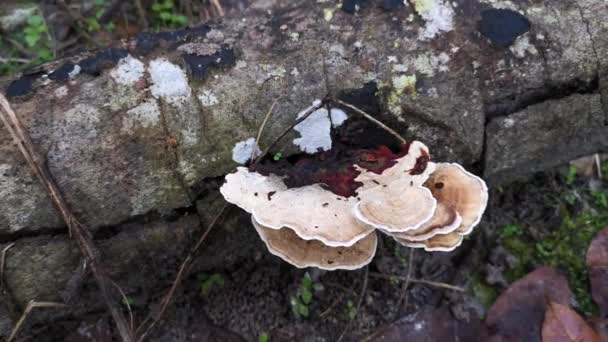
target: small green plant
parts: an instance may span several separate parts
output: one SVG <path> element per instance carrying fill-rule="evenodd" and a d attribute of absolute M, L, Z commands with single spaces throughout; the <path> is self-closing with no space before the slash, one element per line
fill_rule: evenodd
<path fill-rule="evenodd" d="M 215 273 L 210 275 L 203 274 L 198 277 L 201 282 L 200 291 L 201 296 L 206 298 L 214 287 L 223 287 L 225 283 L 225 280 L 221 274 Z"/>
<path fill-rule="evenodd" d="M 114 29 L 114 24 L 111 22 L 104 25 L 100 24 L 99 20 L 102 16 L 105 10 L 105 6 L 106 0 L 95 0 L 93 4 L 94 14 L 85 18 L 86 22 L 84 29 L 90 32 L 98 31 L 102 30 L 111 31 Z"/>
<path fill-rule="evenodd" d="M 575 204 L 577 200 L 577 196 L 575 192 L 573 191 L 569 191 L 562 194 L 563 201 L 570 205 L 574 205 Z"/>
<path fill-rule="evenodd" d="M 33 63 L 36 64 L 51 60 L 53 57 L 50 47 L 50 42 L 47 35 L 48 33 L 48 29 L 46 23 L 41 15 L 34 15 L 29 17 L 22 33 L 22 40 L 24 41 L 26 46 L 36 57 Z"/>
<path fill-rule="evenodd" d="M 269 342 L 269 335 L 266 333 L 262 333 L 258 338 L 258 342 Z"/>
<path fill-rule="evenodd" d="M 290 297 L 290 303 L 293 313 L 299 318 L 308 318 L 310 313 L 309 307 L 312 303 L 313 297 L 313 293 L 319 292 L 324 289 L 322 284 L 313 282 L 307 271 L 301 281 L 300 286 L 298 287 L 296 295 Z"/>
<path fill-rule="evenodd" d="M 280 152 L 278 152 L 274 154 L 273 159 L 275 161 L 279 161 L 282 157 L 282 153 Z"/>
<path fill-rule="evenodd" d="M 603 209 L 608 209 L 608 191 L 593 191 L 591 194 L 597 207 Z"/>
<path fill-rule="evenodd" d="M 351 300 L 348 300 L 345 308 L 344 315 L 347 319 L 348 320 L 353 320 L 356 316 L 357 312 L 356 308 Z"/>
<path fill-rule="evenodd" d="M 571 164 L 570 163 L 566 176 L 566 182 L 568 185 L 572 185 L 575 179 L 577 173 L 577 169 L 575 165 Z"/>
<path fill-rule="evenodd" d="M 188 22 L 187 18 L 183 15 L 176 13 L 175 5 L 173 0 L 156 1 L 152 6 L 152 10 L 154 15 L 154 19 L 155 25 L 157 30 L 163 28 L 174 28 L 186 25 Z"/>
<path fill-rule="evenodd" d="M 122 304 L 126 306 L 132 306 L 134 303 L 134 299 L 130 297 L 126 296 L 122 298 Z"/>
<path fill-rule="evenodd" d="M 524 233 L 523 232 L 522 228 L 518 225 L 514 224 L 509 224 L 504 226 L 503 226 L 499 232 L 498 233 L 501 238 L 504 239 L 520 236 Z"/>

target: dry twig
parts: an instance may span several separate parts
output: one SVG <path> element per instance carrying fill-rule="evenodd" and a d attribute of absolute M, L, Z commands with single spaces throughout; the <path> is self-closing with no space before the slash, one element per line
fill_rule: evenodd
<path fill-rule="evenodd" d="M 351 319 L 350 319 L 345 328 L 340 335 L 337 341 L 338 342 L 342 341 L 342 340 L 348 331 L 349 331 L 353 321 L 355 320 L 356 316 L 359 312 L 363 302 L 367 289 L 368 280 L 369 276 L 369 266 L 366 266 L 365 269 L 363 283 L 355 311 L 355 316 Z"/>
<path fill-rule="evenodd" d="M 403 301 L 405 297 L 405 303 L 404 308 L 405 306 L 406 310 L 409 303 L 409 299 L 408 292 L 407 290 L 411 281 L 411 276 L 413 272 L 414 248 L 410 248 L 409 258 L 408 263 L 408 272 L 406 277 L 404 286 L 399 299 L 397 303 L 397 314 L 399 314 L 401 306 L 403 302 Z"/>
<path fill-rule="evenodd" d="M 4 247 L 0 255 L 0 292 L 3 290 L 4 286 L 4 271 L 6 258 L 6 254 L 9 249 L 14 246 L 15 243 L 13 242 Z"/>
<path fill-rule="evenodd" d="M 142 323 L 141 323 L 136 331 L 136 335 L 140 330 L 144 329 L 143 331 L 136 341 L 140 342 L 143 341 L 151 331 L 156 324 L 162 317 L 172 300 L 177 287 L 180 285 L 183 278 L 188 272 L 193 261 L 196 253 L 224 212 L 228 205 L 228 203 L 226 202 L 201 236 L 193 248 L 189 252 L 186 258 L 182 263 L 178 272 L 173 282 L 171 287 L 163 297 L 159 305 L 159 309 L 156 314 L 150 313 Z M 143 327 L 149 322 L 150 322 L 145 329 Z"/>
<path fill-rule="evenodd" d="M 12 331 L 6 342 L 10 342 L 15 339 L 19 331 L 25 322 L 26 319 L 30 312 L 35 308 L 59 307 L 64 308 L 68 306 L 62 303 L 48 302 L 38 302 L 31 300 L 27 305 L 23 313 L 15 326 Z"/>
<path fill-rule="evenodd" d="M 374 117 L 353 105 L 338 99 L 332 99 L 332 101 L 348 108 L 363 116 L 380 127 L 385 130 L 399 140 L 402 144 L 406 144 L 407 142 L 402 136 L 392 129 L 380 121 L 374 118 Z"/>
<path fill-rule="evenodd" d="M 120 335 L 124 342 L 129 342 L 133 340 L 125 318 L 114 300 L 113 300 L 108 287 L 108 279 L 101 268 L 98 251 L 94 245 L 90 232 L 74 217 L 69 208 L 46 166 L 46 161 L 38 154 L 28 134 L 4 95 L 0 93 L 0 117 L 30 167 L 42 183 L 54 205 L 60 213 L 64 221 L 68 227 L 71 235 L 75 240 L 84 258 L 90 266 L 93 275 L 96 281 L 104 301 L 115 322 Z"/>
<path fill-rule="evenodd" d="M 411 283 L 417 283 L 439 288 L 443 288 L 449 290 L 460 292 L 464 292 L 467 290 L 458 286 L 452 285 L 445 283 L 432 281 L 421 279 L 410 278 L 409 281 Z M 402 281 L 406 281 L 407 277 L 400 276 L 394 275 L 388 275 L 374 272 L 370 272 L 370 277 L 389 280 L 394 280 L 394 279 Z"/>
<path fill-rule="evenodd" d="M 250 159 L 252 162 L 255 161 L 255 152 L 261 137 L 263 131 L 270 116 L 271 116 L 275 106 L 277 102 L 282 98 L 280 97 L 273 102 L 264 119 L 258 131 L 257 137 L 256 138 L 254 142 L 254 145 L 252 150 L 251 159 Z"/>

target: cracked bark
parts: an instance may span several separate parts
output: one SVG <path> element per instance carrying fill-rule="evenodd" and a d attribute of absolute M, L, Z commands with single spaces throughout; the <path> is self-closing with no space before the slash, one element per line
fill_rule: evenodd
<path fill-rule="evenodd" d="M 141 275 L 140 264 L 162 257 L 177 259 L 201 221 L 206 222 L 219 202 L 216 179 L 235 167 L 231 154 L 235 143 L 255 136 L 262 117 L 276 98 L 282 96 L 260 142 L 264 147 L 293 122 L 296 114 L 331 91 L 336 94 L 361 89 L 366 82 L 375 82 L 382 90 L 371 100 L 380 102 L 378 118 L 407 138 L 418 138 L 429 145 L 435 159 L 481 165 L 480 171 L 494 184 L 505 183 L 585 154 L 608 149 L 607 106 L 608 29 L 602 23 L 608 15 L 607 5 L 601 0 L 522 3 L 519 10 L 531 19 L 530 46 L 520 46 L 523 57 L 511 50 L 494 48 L 476 31 L 480 11 L 490 5 L 472 0 L 455 8 L 454 29 L 429 41 L 418 40 L 418 30 L 428 23 L 406 20 L 414 12 L 409 5 L 391 13 L 372 5 L 353 15 L 337 10 L 329 22 L 324 19 L 324 10 L 336 5 L 332 1 L 313 6 L 302 0 L 288 2 L 264 1 L 245 11 L 242 18 L 230 18 L 201 27 L 169 33 L 145 35 L 116 45 L 112 53 L 88 52 L 44 65 L 26 95 L 12 97 L 12 103 L 38 146 L 49 146 L 49 165 L 72 208 L 85 224 L 95 229 L 104 254 L 126 289 L 141 285 L 133 274 Z M 18 241 L 7 261 L 7 282 L 18 304 L 33 298 L 55 301 L 61 288 L 39 284 L 64 284 L 77 265 L 65 236 L 56 236 L 62 227 L 50 203 L 20 160 L 4 128 L 0 133 L 0 241 Z M 209 251 L 205 250 L 203 268 L 226 267 L 239 258 L 250 258 L 259 242 L 248 229 L 231 230 L 230 226 L 249 226 L 236 215 L 224 227 L 211 235 Z M 185 47 L 207 51 L 213 44 L 233 51 L 235 58 L 212 57 L 202 79 L 191 72 L 202 66 L 187 64 L 183 57 Z M 187 89 L 179 93 L 172 77 L 155 84 L 150 77 L 150 62 L 161 58 L 188 72 Z M 416 96 L 391 97 L 393 76 L 417 75 Z M 69 62 L 83 64 L 87 57 L 98 69 L 85 68 L 74 77 L 45 77 Z M 122 78 L 120 60 L 128 54 L 142 63 L 143 70 L 137 79 Z M 290 140 L 296 136 L 293 132 L 280 142 L 284 156 L 297 151 Z M 118 257 L 130 248 L 145 256 L 141 262 L 135 256 Z M 443 52 L 450 58 L 441 69 L 435 60 Z M 167 151 L 167 138 L 174 136 L 179 144 Z M 152 96 L 151 89 L 162 89 L 159 98 Z M 3 80 L 4 89 L 14 80 Z"/>

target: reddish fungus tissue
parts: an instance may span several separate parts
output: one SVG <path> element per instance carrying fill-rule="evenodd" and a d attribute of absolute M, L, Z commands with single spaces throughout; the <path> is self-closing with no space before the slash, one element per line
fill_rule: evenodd
<path fill-rule="evenodd" d="M 408 172 L 412 175 L 418 175 L 423 173 L 426 169 L 427 165 L 430 160 L 430 157 L 426 151 L 422 150 L 421 151 L 421 156 L 416 159 L 416 163 L 414 167 Z"/>
<path fill-rule="evenodd" d="M 284 159 L 277 161 L 267 159 L 255 165 L 250 166 L 251 171 L 256 171 L 264 175 L 274 174 L 283 178 L 286 186 L 292 188 L 315 184 L 319 184 L 325 189 L 337 195 L 345 197 L 355 196 L 358 188 L 363 184 L 354 180 L 361 174 L 354 166 L 357 165 L 372 172 L 379 174 L 396 164 L 396 160 L 406 155 L 409 148 L 409 144 L 402 145 L 398 152 L 394 152 L 386 146 L 381 145 L 373 149 L 354 149 L 344 144 L 337 142 L 330 151 L 316 153 L 311 155 L 304 155 L 292 158 L 288 161 Z M 418 158 L 416 165 L 409 173 L 416 174 L 423 172 L 429 160 L 428 154 L 425 153 L 422 157 Z"/>

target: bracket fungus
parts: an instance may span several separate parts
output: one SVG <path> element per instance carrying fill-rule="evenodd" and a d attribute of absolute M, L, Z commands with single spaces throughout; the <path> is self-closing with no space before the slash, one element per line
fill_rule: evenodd
<path fill-rule="evenodd" d="M 336 146 L 334 151 L 325 151 L 298 159 L 295 163 L 269 161 L 269 165 L 252 165 L 248 167 L 238 167 L 236 172 L 227 175 L 220 191 L 226 200 L 250 213 L 253 226 L 271 253 L 297 267 L 316 267 L 327 270 L 345 269 L 350 270 L 362 267 L 369 263 L 375 254 L 377 245 L 377 230 L 390 236 L 402 245 L 415 248 L 423 248 L 427 251 L 452 251 L 462 243 L 464 235 L 468 235 L 479 222 L 487 204 L 488 190 L 483 180 L 467 171 L 458 164 L 431 162 L 428 148 L 418 140 L 401 146 L 400 152 L 395 153 L 384 145 L 372 150 L 358 150 L 342 151 L 343 146 Z"/>

